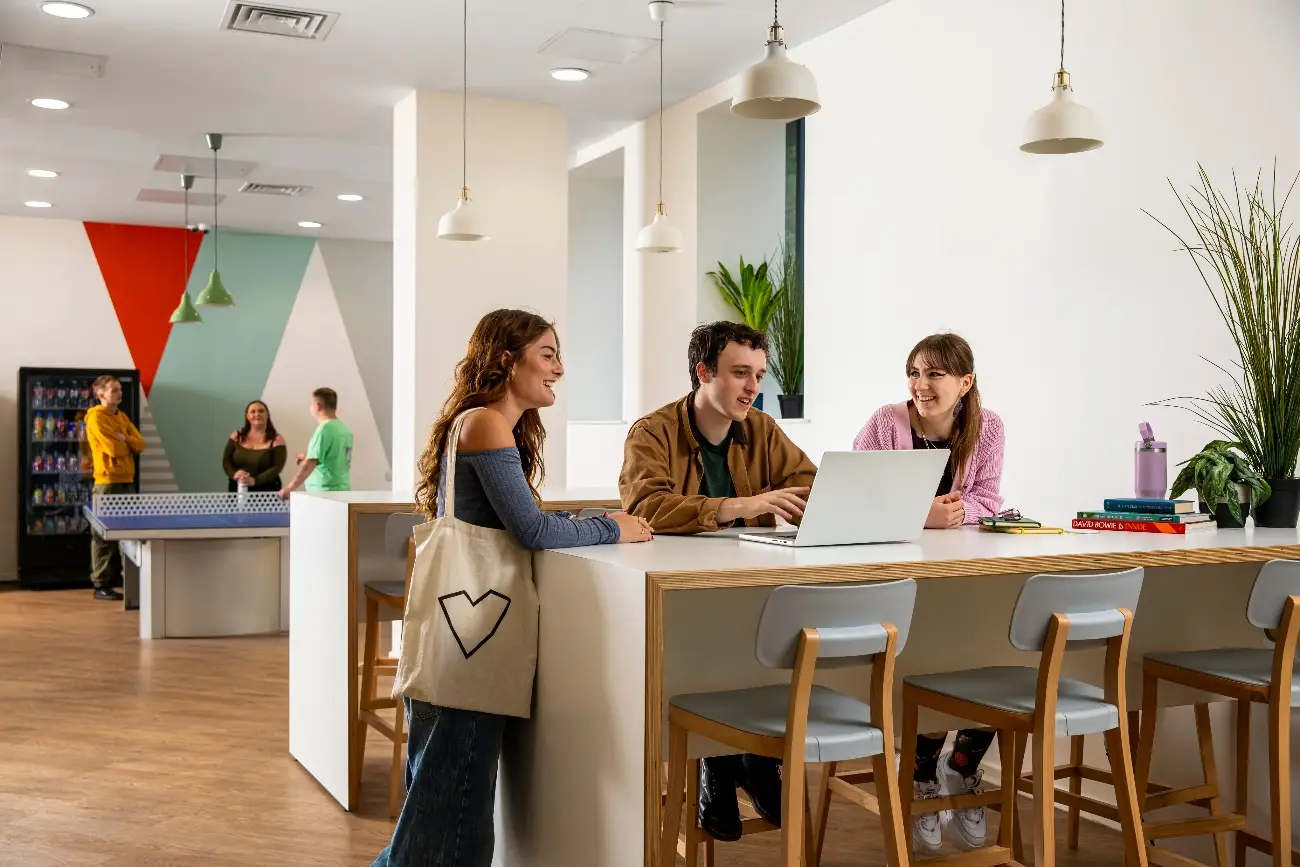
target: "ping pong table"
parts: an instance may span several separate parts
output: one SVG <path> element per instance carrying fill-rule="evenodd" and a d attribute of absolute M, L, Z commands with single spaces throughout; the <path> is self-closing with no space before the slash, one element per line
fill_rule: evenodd
<path fill-rule="evenodd" d="M 287 630 L 289 589 L 289 505 L 273 493 L 130 494 L 97 495 L 85 510 L 92 532 L 121 546 L 125 570 L 125 607 L 140 609 L 140 638 L 205 637 L 272 633 Z"/>

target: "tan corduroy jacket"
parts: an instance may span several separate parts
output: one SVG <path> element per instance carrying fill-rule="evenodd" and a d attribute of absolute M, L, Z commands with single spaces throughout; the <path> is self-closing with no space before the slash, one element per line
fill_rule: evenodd
<path fill-rule="evenodd" d="M 725 498 L 708 498 L 699 494 L 703 473 L 700 448 L 693 434 L 688 413 L 689 396 L 641 418 L 630 429 L 625 442 L 624 460 L 619 482 L 622 505 L 626 512 L 648 520 L 655 532 L 685 534 L 718 530 L 717 513 Z M 728 463 L 737 498 L 773 490 L 811 485 L 817 469 L 803 452 L 790 440 L 772 418 L 761 411 L 751 410 L 743 422 L 733 423 Z M 750 526 L 775 526 L 775 519 L 771 514 L 745 521 Z"/>

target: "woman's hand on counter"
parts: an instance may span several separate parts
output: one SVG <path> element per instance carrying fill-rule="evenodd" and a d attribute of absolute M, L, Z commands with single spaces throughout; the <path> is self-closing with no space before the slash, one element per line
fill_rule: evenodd
<path fill-rule="evenodd" d="M 628 543 L 649 542 L 653 537 L 653 532 L 648 522 L 643 519 L 624 512 L 615 512 L 608 515 L 618 525 L 620 532 L 619 543 Z"/>

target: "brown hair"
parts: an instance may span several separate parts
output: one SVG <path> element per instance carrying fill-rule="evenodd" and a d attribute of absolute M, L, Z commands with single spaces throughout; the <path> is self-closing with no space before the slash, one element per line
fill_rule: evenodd
<path fill-rule="evenodd" d="M 716 375 L 718 361 L 726 346 L 733 342 L 766 353 L 770 350 L 766 334 L 743 324 L 723 320 L 697 326 L 692 332 L 688 348 L 688 360 L 692 391 L 698 390 L 700 384 L 696 366 L 702 362 L 709 372 Z"/>
<path fill-rule="evenodd" d="M 918 356 L 924 356 L 929 366 L 959 377 L 972 375 L 972 384 L 968 392 L 959 399 L 951 445 L 955 482 L 959 482 L 977 448 L 981 432 L 982 418 L 981 400 L 975 373 L 973 351 L 966 340 L 952 332 L 925 336 L 909 353 L 905 367 L 908 376 Z"/>
<path fill-rule="evenodd" d="M 313 399 L 324 409 L 329 412 L 337 412 L 338 402 L 337 392 L 330 388 L 318 388 L 312 392 Z"/>
<path fill-rule="evenodd" d="M 416 500 L 422 510 L 431 517 L 437 515 L 437 501 L 442 472 L 441 459 L 447 448 L 449 434 L 456 418 L 467 410 L 495 403 L 506 396 L 513 366 L 521 358 L 526 347 L 554 329 L 553 323 L 536 314 L 522 310 L 498 309 L 484 316 L 477 324 L 470 338 L 465 357 L 456 365 L 452 390 L 431 429 L 428 443 L 418 462 L 419 481 L 416 488 Z M 543 453 L 545 431 L 537 409 L 528 409 L 512 429 L 525 476 L 535 497 L 540 501 L 539 488 L 545 476 Z"/>
<path fill-rule="evenodd" d="M 96 378 L 92 384 L 92 393 L 97 396 L 101 390 L 106 388 L 113 383 L 121 383 L 117 376 L 106 374 Z"/>

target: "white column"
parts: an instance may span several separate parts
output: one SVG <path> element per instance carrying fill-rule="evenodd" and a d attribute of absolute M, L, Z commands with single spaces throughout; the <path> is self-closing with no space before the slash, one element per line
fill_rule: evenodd
<path fill-rule="evenodd" d="M 512 101 L 470 98 L 468 108 L 468 187 L 491 240 L 479 242 L 442 241 L 436 237 L 439 217 L 454 207 L 461 187 L 461 95 L 416 91 L 394 107 L 393 490 L 409 490 L 414 483 L 416 462 L 426 443 L 429 427 L 450 391 L 454 367 L 462 357 L 474 325 L 486 312 L 503 307 L 530 309 L 556 322 L 562 341 L 567 307 L 568 139 L 563 110 L 550 106 Z M 565 485 L 566 399 L 562 387 L 556 406 L 542 413 L 548 434 L 545 453 L 548 486 Z"/>

